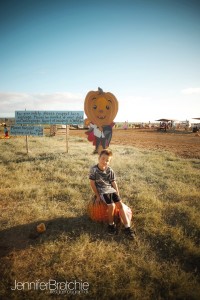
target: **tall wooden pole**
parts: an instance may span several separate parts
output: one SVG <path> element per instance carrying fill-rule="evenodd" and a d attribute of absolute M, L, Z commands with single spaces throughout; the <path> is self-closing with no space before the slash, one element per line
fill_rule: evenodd
<path fill-rule="evenodd" d="M 69 142 L 69 125 L 66 125 L 66 151 L 68 154 L 69 146 L 69 144 L 68 146 Z"/>
<path fill-rule="evenodd" d="M 29 151 L 28 146 L 28 136 L 26 134 L 26 149 L 27 155 Z"/>
<path fill-rule="evenodd" d="M 26 134 L 26 149 L 27 155 L 29 150 L 28 147 L 28 136 Z M 26 107 L 25 110 L 26 112 Z M 26 126 L 27 126 L 27 125 L 26 124 Z"/>

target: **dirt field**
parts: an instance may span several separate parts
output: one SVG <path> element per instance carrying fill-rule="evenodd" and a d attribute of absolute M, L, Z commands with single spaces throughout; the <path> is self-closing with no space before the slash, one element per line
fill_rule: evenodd
<path fill-rule="evenodd" d="M 126 145 L 133 146 L 139 148 L 153 149 L 157 149 L 169 151 L 174 153 L 179 156 L 189 158 L 200 158 L 200 134 L 185 131 L 165 132 L 160 132 L 156 130 L 145 129 L 130 129 L 126 130 L 120 129 L 114 129 L 111 144 Z M 85 130 L 70 130 L 70 135 L 82 137 L 86 138 Z"/>

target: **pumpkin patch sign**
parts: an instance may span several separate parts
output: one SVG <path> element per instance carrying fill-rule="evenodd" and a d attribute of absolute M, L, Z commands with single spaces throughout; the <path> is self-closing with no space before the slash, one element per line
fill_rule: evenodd
<path fill-rule="evenodd" d="M 90 91 L 86 96 L 84 104 L 84 110 L 87 117 L 88 118 L 87 123 L 89 124 L 89 128 L 86 133 L 88 136 L 88 140 L 92 142 L 95 147 L 95 152 L 99 153 L 103 149 L 108 148 L 112 137 L 112 128 L 114 125 L 113 121 L 117 114 L 118 110 L 118 102 L 116 98 L 113 94 L 109 92 L 105 92 L 100 88 L 98 88 L 98 91 Z"/>

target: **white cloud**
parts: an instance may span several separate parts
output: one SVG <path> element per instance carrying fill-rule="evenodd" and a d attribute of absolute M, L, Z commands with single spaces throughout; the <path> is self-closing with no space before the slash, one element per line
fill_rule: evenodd
<path fill-rule="evenodd" d="M 190 95 L 191 94 L 200 94 L 200 88 L 185 88 L 187 89 L 183 89 L 181 92 L 181 93 Z"/>
<path fill-rule="evenodd" d="M 44 93 L 35 94 L 19 93 L 0 93 L 0 116 L 3 115 L 13 113 L 17 110 L 75 110 L 83 110 L 84 97 L 80 94 L 71 93 L 67 92 L 62 92 L 64 93 L 58 92 L 60 93 L 54 93 L 50 94 Z"/>

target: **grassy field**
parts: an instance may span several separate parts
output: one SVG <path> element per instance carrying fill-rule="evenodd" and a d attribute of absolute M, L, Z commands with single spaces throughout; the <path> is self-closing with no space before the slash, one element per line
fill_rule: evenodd
<path fill-rule="evenodd" d="M 134 224 L 137 234 L 136 242 L 127 240 L 120 231 L 114 238 L 107 235 L 106 224 L 92 222 L 87 215 L 87 204 L 92 194 L 88 179 L 89 168 L 97 161 L 97 156 L 92 154 L 93 148 L 86 139 L 70 137 L 68 154 L 66 152 L 66 142 L 64 136 L 50 137 L 29 137 L 29 151 L 26 155 L 25 137 L 0 140 L 0 209 L 1 213 L 0 252 L 1 259 L 0 270 L 0 299 L 134 299 L 144 300 L 169 299 L 200 299 L 199 281 L 200 277 L 200 221 L 199 217 L 200 197 L 200 161 L 196 159 L 184 159 L 164 151 L 143 150 L 126 146 L 111 146 L 114 154 L 112 166 L 116 173 L 123 201 L 132 208 Z M 50 293 L 48 287 L 49 280 L 59 284 L 60 294 L 54 289 L 54 293 Z M 46 232 L 37 235 L 36 226 L 42 222 L 46 224 Z M 73 294 L 65 293 L 66 280 Z M 40 288 L 36 288 L 35 282 L 43 282 Z M 15 283 L 19 284 L 14 291 Z M 28 284 L 33 283 L 31 289 Z"/>

